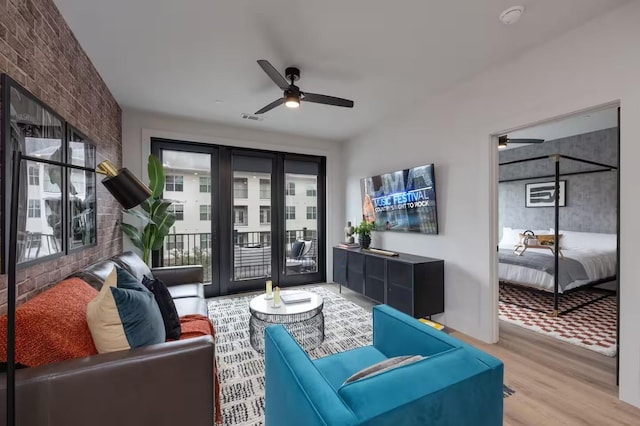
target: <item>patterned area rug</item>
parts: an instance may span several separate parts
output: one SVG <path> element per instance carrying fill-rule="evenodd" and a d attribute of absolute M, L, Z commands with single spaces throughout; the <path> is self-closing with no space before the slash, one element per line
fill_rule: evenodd
<path fill-rule="evenodd" d="M 216 328 L 216 349 L 221 387 L 221 405 L 224 425 L 258 426 L 264 424 L 264 358 L 250 347 L 248 325 L 250 316 L 248 306 L 250 301 L 255 295 L 233 298 L 208 300 L 208 313 Z M 324 298 L 325 338 L 323 344 L 308 353 L 313 359 L 371 344 L 372 334 L 372 315 L 362 308 L 332 292 L 321 287 L 315 287 L 307 290 L 320 294 Z"/>
<path fill-rule="evenodd" d="M 263 356 L 254 351 L 249 343 L 249 329 L 248 324 L 250 316 L 248 308 L 249 302 L 255 295 L 223 299 L 213 299 L 208 301 L 209 316 L 216 326 L 216 350 L 221 388 L 221 406 L 224 425 L 257 426 L 264 425 L 264 361 Z M 355 304 L 328 290 L 321 287 L 307 289 L 324 297 L 325 337 L 323 344 L 308 353 L 313 359 L 371 344 L 372 336 L 372 317 L 370 313 Z M 505 385 L 503 389 L 503 398 L 513 395 L 515 391 Z"/>
<path fill-rule="evenodd" d="M 540 293 L 500 284 L 499 319 L 578 346 L 592 350 L 611 357 L 616 356 L 616 338 L 617 316 L 616 297 L 612 295 L 557 317 L 553 317 L 545 312 L 540 312 L 513 304 L 514 303 L 551 312 L 553 305 L 553 295 Z M 602 294 L 583 291 L 561 296 L 559 306 L 561 311 L 598 298 Z"/>

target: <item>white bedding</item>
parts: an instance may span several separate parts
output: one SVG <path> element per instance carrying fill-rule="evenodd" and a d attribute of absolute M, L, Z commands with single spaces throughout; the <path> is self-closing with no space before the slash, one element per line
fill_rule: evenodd
<path fill-rule="evenodd" d="M 581 248 L 575 249 L 561 249 L 564 257 L 572 258 L 580 262 L 584 267 L 589 280 L 578 280 L 566 285 L 565 290 L 569 290 L 605 278 L 616 275 L 616 250 L 601 250 Z M 521 284 L 552 292 L 554 287 L 554 276 L 546 272 L 521 266 L 499 263 L 499 280 Z M 552 252 L 547 249 L 527 249 L 524 255 L 528 252 L 536 252 L 548 255 L 553 256 Z M 513 250 L 513 246 L 509 246 L 500 244 L 500 248 Z M 559 293 L 563 292 L 560 288 Z"/>

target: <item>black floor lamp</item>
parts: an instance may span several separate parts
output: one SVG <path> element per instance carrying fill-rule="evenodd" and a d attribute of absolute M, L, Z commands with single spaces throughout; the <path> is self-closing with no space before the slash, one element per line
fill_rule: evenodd
<path fill-rule="evenodd" d="M 7 426 L 16 426 L 16 410 L 15 401 L 16 389 L 15 376 L 16 372 L 15 351 L 16 305 L 16 286 L 18 218 L 20 184 L 20 173 L 22 162 L 32 160 L 61 167 L 65 170 L 71 168 L 84 169 L 70 164 L 22 155 L 22 151 L 16 150 L 13 154 L 12 167 L 12 179 L 11 202 L 9 229 L 9 249 L 7 271 L 8 278 L 7 287 L 7 399 Z M 139 180 L 126 168 L 118 170 L 112 163 L 107 160 L 98 164 L 96 172 L 107 176 L 102 180 L 103 184 L 120 204 L 126 209 L 132 208 L 142 203 L 151 196 L 151 190 Z"/>

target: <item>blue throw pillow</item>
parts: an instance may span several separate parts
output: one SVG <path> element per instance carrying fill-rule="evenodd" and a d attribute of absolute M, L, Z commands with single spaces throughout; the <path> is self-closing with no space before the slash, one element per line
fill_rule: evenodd
<path fill-rule="evenodd" d="M 113 269 L 96 298 L 89 302 L 87 309 L 87 321 L 96 347 L 99 353 L 118 351 L 164 342 L 165 338 L 165 329 L 162 316 L 154 295 L 126 271 L 120 268 Z"/>
<path fill-rule="evenodd" d="M 292 258 L 296 259 L 301 257 L 305 245 L 303 241 L 296 241 L 292 243 L 291 254 L 291 258 Z"/>

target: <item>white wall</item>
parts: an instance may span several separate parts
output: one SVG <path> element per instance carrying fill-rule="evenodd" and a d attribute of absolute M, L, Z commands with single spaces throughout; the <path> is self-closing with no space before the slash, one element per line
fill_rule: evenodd
<path fill-rule="evenodd" d="M 344 239 L 343 233 L 344 191 L 344 179 L 339 158 L 341 152 L 340 143 L 335 141 L 261 131 L 257 122 L 256 130 L 204 122 L 128 109 L 124 109 L 123 114 L 122 142 L 123 146 L 123 165 L 147 182 L 147 158 L 150 152 L 151 141 L 152 137 L 239 147 L 253 148 L 285 152 L 325 156 L 327 160 L 327 256 L 327 279 L 331 280 L 332 274 L 331 247 Z M 124 238 L 124 250 L 133 249 L 128 240 Z"/>
<path fill-rule="evenodd" d="M 391 250 L 404 251 L 445 259 L 446 312 L 442 320 L 452 327 L 486 341 L 497 340 L 495 248 L 497 239 L 495 167 L 497 163 L 497 151 L 491 141 L 491 135 L 591 107 L 619 101 L 622 109 L 621 134 L 621 311 L 620 398 L 640 407 L 640 306 L 640 287 L 637 276 L 635 241 L 640 233 L 640 201 L 636 185 L 640 178 L 637 162 L 640 157 L 640 2 L 631 2 L 625 6 L 595 20 L 546 45 L 541 46 L 430 99 L 421 107 L 399 112 L 404 116 L 381 124 L 371 131 L 345 144 L 343 158 L 347 177 L 346 220 L 361 216 L 359 179 L 365 176 L 435 162 L 440 233 L 436 236 L 379 233 L 374 236 L 374 244 Z"/>

